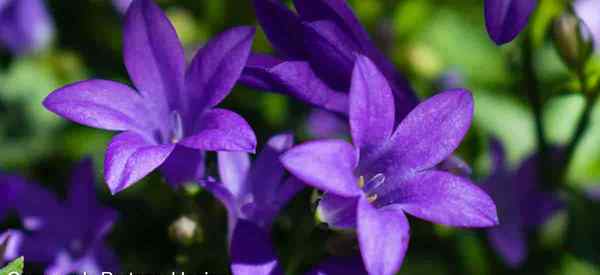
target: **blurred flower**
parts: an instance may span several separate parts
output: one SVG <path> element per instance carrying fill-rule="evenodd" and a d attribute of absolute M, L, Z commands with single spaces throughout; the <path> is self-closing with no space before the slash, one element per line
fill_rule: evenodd
<path fill-rule="evenodd" d="M 511 41 L 524 29 L 528 22 L 530 16 L 537 6 L 537 0 L 485 0 L 485 13 L 486 27 L 489 35 L 494 42 L 499 45 L 507 43 Z"/>
<path fill-rule="evenodd" d="M 284 275 L 271 243 L 268 232 L 251 222 L 244 220 L 240 220 L 233 233 L 231 252 L 232 271 L 233 275 Z M 367 275 L 360 257 L 331 257 L 320 264 L 305 275 Z"/>
<path fill-rule="evenodd" d="M 129 6 L 132 2 L 134 0 L 112 0 L 113 4 L 118 11 L 124 14 L 125 14 Z"/>
<path fill-rule="evenodd" d="M 247 153 L 237 152 L 218 152 L 218 163 L 220 178 L 220 182 L 212 180 L 202 181 L 202 185 L 223 203 L 228 210 L 229 228 L 229 238 L 239 219 L 245 219 L 255 224 L 264 230 L 269 231 L 272 223 L 282 207 L 299 191 L 305 186 L 295 178 L 285 176 L 285 172 L 279 160 L 280 154 L 291 147 L 293 143 L 293 136 L 289 134 L 281 134 L 272 137 L 267 143 L 266 147 L 259 153 L 253 165 L 250 164 L 250 158 Z"/>
<path fill-rule="evenodd" d="M 590 32 L 596 48 L 600 47 L 600 16 L 598 16 L 598 12 L 600 9 L 600 1 L 594 0 L 577 0 L 574 4 L 574 8 L 575 12 L 580 19 L 584 22 Z"/>
<path fill-rule="evenodd" d="M 335 113 L 326 111 L 319 109 L 313 109 L 308 118 L 306 124 L 307 132 L 314 138 L 338 138 L 346 136 L 349 132 L 347 120 L 340 115 Z"/>
<path fill-rule="evenodd" d="M 497 225 L 498 221 L 494 203 L 486 193 L 466 179 L 434 168 L 453 153 L 470 127 L 473 113 L 473 99 L 469 92 L 462 90 L 454 90 L 439 94 L 420 104 L 394 129 L 395 114 L 392 91 L 385 78 L 367 57 L 358 56 L 353 74 L 350 92 L 350 122 L 353 145 L 341 140 L 324 140 L 309 142 L 290 149 L 281 158 L 284 167 L 301 180 L 325 192 L 319 204 L 318 213 L 325 222 L 336 228 L 357 228 L 358 238 L 363 260 L 368 271 L 373 275 L 394 275 L 401 266 L 409 241 L 409 226 L 405 213 L 440 224 L 462 227 L 485 227 Z"/>
<path fill-rule="evenodd" d="M 16 230 L 9 230 L 10 238 L 5 261 L 18 256 L 23 256 L 29 261 L 46 265 L 46 274 L 63 274 L 86 271 L 91 274 L 98 274 L 102 271 L 116 271 L 118 267 L 117 259 L 113 253 L 104 243 L 104 239 L 110 230 L 117 217 L 117 213 L 112 209 L 103 207 L 97 200 L 94 188 L 94 179 L 92 162 L 88 159 L 81 162 L 74 170 L 71 179 L 67 200 L 63 202 L 58 201 L 56 196 L 35 184 L 29 183 L 19 177 L 13 176 L 1 176 L 0 181 L 3 209 L 15 210 L 20 218 L 24 228 L 20 231 Z"/>
<path fill-rule="evenodd" d="M 482 187 L 490 194 L 496 203 L 501 224 L 488 230 L 488 238 L 492 246 L 510 267 L 517 267 L 525 260 L 527 253 L 527 231 L 533 229 L 547 221 L 551 217 L 562 207 L 562 202 L 553 194 L 541 191 L 538 186 L 539 179 L 538 164 L 538 156 L 535 155 L 525 160 L 517 170 L 511 173 L 506 166 L 504 149 L 500 142 L 494 139 L 491 143 L 492 171 L 489 177 L 483 181 Z"/>
<path fill-rule="evenodd" d="M 239 151 L 254 152 L 256 144 L 255 134 L 246 121 L 235 112 L 214 107 L 228 95 L 240 76 L 250 51 L 254 30 L 248 27 L 238 27 L 225 32 L 206 44 L 196 55 L 187 70 L 183 48 L 171 23 L 157 5 L 150 0 L 134 0 L 126 16 L 124 26 L 124 60 L 129 75 L 137 90 L 116 82 L 104 80 L 88 80 L 69 85 L 55 91 L 44 100 L 44 107 L 68 119 L 89 126 L 108 130 L 125 131 L 113 138 L 108 147 L 105 162 L 105 178 L 113 195 L 125 189 L 159 167 L 170 184 L 176 185 L 202 177 L 204 173 L 204 151 Z"/>
<path fill-rule="evenodd" d="M 400 120 L 419 102 L 407 81 L 374 45 L 349 6 L 343 1 L 319 0 L 293 0 L 298 14 L 294 13 L 278 0 L 253 0 L 254 5 L 259 22 L 271 43 L 281 58 L 259 54 L 252 54 L 240 82 L 246 85 L 258 89 L 284 93 L 319 108 L 347 115 L 348 103 L 348 92 L 350 85 L 351 75 L 357 52 L 372 59 L 391 85 L 395 99 L 397 116 Z"/>
<path fill-rule="evenodd" d="M 50 43 L 53 37 L 54 31 L 53 23 L 43 1 L 44 0 L 5 0 L 0 2 L 0 43 L 5 47 L 15 54 L 25 54 L 45 49 Z"/>

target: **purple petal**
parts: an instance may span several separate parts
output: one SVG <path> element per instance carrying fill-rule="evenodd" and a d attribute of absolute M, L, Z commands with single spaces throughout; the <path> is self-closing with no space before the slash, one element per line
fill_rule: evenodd
<path fill-rule="evenodd" d="M 321 263 L 306 275 L 366 275 L 368 274 L 363 265 L 361 257 L 332 257 Z"/>
<path fill-rule="evenodd" d="M 45 49 L 49 46 L 54 34 L 54 28 L 52 20 L 42 0 L 17 0 L 5 1 L 0 6 L 0 40 L 4 46 L 16 54 L 25 54 Z"/>
<path fill-rule="evenodd" d="M 307 42 L 306 45 L 309 55 L 309 61 L 312 67 L 320 78 L 325 80 L 333 89 L 342 90 L 348 90 L 355 59 L 355 53 L 359 51 L 358 46 L 332 21 L 314 21 L 316 22 L 305 23 L 305 34 Z"/>
<path fill-rule="evenodd" d="M 312 69 L 309 63 L 301 61 L 284 62 L 272 68 L 270 72 L 275 80 L 284 88 L 289 95 L 307 103 L 323 109 L 335 112 L 346 113 L 348 109 L 348 100 L 346 94 L 332 89 L 318 77 Z"/>
<path fill-rule="evenodd" d="M 148 116 L 149 112 L 141 96 L 129 87 L 125 85 L 115 82 L 103 80 L 87 80 L 68 85 L 53 92 L 44 100 L 43 105 L 49 110 L 61 116 L 73 121 L 92 127 L 110 130 L 126 130 L 147 131 L 152 127 L 152 123 Z"/>
<path fill-rule="evenodd" d="M 385 176 L 393 181 L 397 178 L 402 179 L 417 171 L 422 171 L 433 167 L 450 156 L 458 146 L 470 127 L 473 114 L 473 98 L 469 92 L 462 90 L 457 90 L 443 93 L 435 96 L 420 104 L 402 121 L 389 141 L 381 146 L 380 153 L 361 161 L 361 170 L 367 170 L 385 174 Z"/>
<path fill-rule="evenodd" d="M 257 202 L 273 201 L 276 197 L 276 193 L 280 184 L 282 183 L 285 171 L 279 159 L 280 155 L 286 150 L 292 147 L 294 139 L 294 135 L 285 133 L 273 136 L 268 141 L 265 147 L 258 155 L 251 170 L 249 179 L 252 185 L 252 192 Z"/>
<path fill-rule="evenodd" d="M 184 84 L 185 62 L 184 50 L 170 21 L 157 5 L 151 0 L 135 0 L 131 4 L 125 17 L 123 36 L 123 51 L 125 64 L 130 77 L 135 86 L 146 99 L 153 104 L 152 109 L 160 114 L 169 114 L 169 110 L 179 109 L 183 106 L 182 89 Z"/>
<path fill-rule="evenodd" d="M 20 254 L 21 246 L 24 236 L 20 231 L 16 230 L 9 230 L 4 231 L 0 236 L 0 263 L 4 264 L 6 260 L 7 261 L 11 261 L 22 255 Z"/>
<path fill-rule="evenodd" d="M 409 225 L 406 217 L 402 211 L 395 209 L 376 209 L 363 197 L 359 200 L 357 213 L 358 237 L 362 257 L 366 268 L 370 274 L 387 275 L 393 275 L 399 270 L 404 258 L 409 242 Z"/>
<path fill-rule="evenodd" d="M 220 179 L 226 189 L 236 198 L 241 198 L 247 194 L 249 186 L 247 186 L 247 179 L 250 168 L 250 159 L 248 154 L 243 152 L 218 152 L 218 166 Z"/>
<path fill-rule="evenodd" d="M 340 115 L 335 113 L 330 112 L 314 108 L 307 119 L 306 124 L 307 131 L 312 138 L 322 139 L 326 139 L 339 138 L 347 136 L 349 132 L 348 121 Z"/>
<path fill-rule="evenodd" d="M 175 144 L 155 145 L 147 142 L 144 138 L 137 134 L 130 132 L 125 132 L 114 137 L 108 147 L 105 162 L 105 178 L 110 190 L 112 194 L 116 194 L 144 177 L 161 165 L 171 153 L 175 147 Z"/>
<path fill-rule="evenodd" d="M 565 205 L 556 195 L 546 192 L 538 191 L 540 192 L 533 192 L 526 195 L 521 203 L 521 213 L 523 222 L 530 228 L 534 228 L 543 224 L 555 215 L 559 210 L 564 209 Z"/>
<path fill-rule="evenodd" d="M 300 20 L 297 16 L 278 0 L 253 0 L 253 3 L 258 21 L 269 40 L 273 46 L 278 52 L 291 59 L 303 59 L 306 55 L 302 33 L 303 28 Z"/>
<path fill-rule="evenodd" d="M 168 183 L 174 187 L 177 187 L 184 183 L 191 182 L 204 177 L 205 173 L 205 152 L 182 146 L 177 145 L 173 151 L 160 167 L 161 172 Z"/>
<path fill-rule="evenodd" d="M 239 83 L 254 89 L 283 93 L 285 93 L 285 89 L 281 88 L 279 83 L 275 80 L 269 70 L 274 67 L 280 64 L 284 61 L 269 55 L 261 54 L 250 54 L 248 61 L 239 80 Z"/>
<path fill-rule="evenodd" d="M 596 50 L 600 49 L 600 18 L 597 14 L 597 11 L 600 10 L 600 2 L 595 0 L 578 0 L 574 3 L 573 7 L 577 15 L 586 25 L 591 32 L 593 41 L 594 41 L 594 46 Z"/>
<path fill-rule="evenodd" d="M 60 215 L 65 210 L 57 199 L 55 194 L 50 192 L 36 184 L 26 182 L 23 178 L 15 176 L 2 176 L 0 178 L 4 191 L 8 191 L 8 193 L 4 193 L 3 202 L 5 210 L 16 210 L 20 217 L 24 227 L 28 230 L 38 230 L 47 226 L 51 219 Z M 26 199 L 19 199 L 21 198 L 28 198 Z"/>
<path fill-rule="evenodd" d="M 233 234 L 230 251 L 231 255 L 231 267 L 233 275 L 282 275 L 283 273 L 280 267 L 273 248 L 268 233 L 262 230 L 254 224 L 244 220 L 239 220 Z"/>
<path fill-rule="evenodd" d="M 359 56 L 356 61 L 350 93 L 350 109 L 349 116 L 353 142 L 360 150 L 362 155 L 369 155 L 373 149 L 377 149 L 379 145 L 385 142 L 392 133 L 395 121 L 394 100 L 392 92 L 386 80 L 373 63 L 366 56 Z"/>
<path fill-rule="evenodd" d="M 212 179 L 208 179 L 204 180 L 199 180 L 199 185 L 206 189 L 208 191 L 223 204 L 227 211 L 228 223 L 228 239 L 231 243 L 233 231 L 238 220 L 239 216 L 239 212 L 240 206 L 238 202 L 231 192 L 220 182 L 216 181 Z"/>
<path fill-rule="evenodd" d="M 378 193 L 378 197 L 375 203 L 379 206 L 394 204 L 406 212 L 417 217 L 439 224 L 460 227 L 486 227 L 498 225 L 496 206 L 488 194 L 466 179 L 445 172 L 435 171 L 427 171 L 416 175 L 407 181 L 395 184 L 395 188 Z"/>
<path fill-rule="evenodd" d="M 233 112 L 228 110 L 215 108 L 204 113 L 199 119 L 197 123 L 198 127 L 194 134 L 181 140 L 178 144 L 191 148 L 207 151 L 240 151 L 253 153 L 256 149 L 256 137 L 252 129 L 245 119 Z"/>
<path fill-rule="evenodd" d="M 118 11 L 124 14 L 127 10 L 129 6 L 133 1 L 134 0 L 112 0 L 113 4 Z"/>
<path fill-rule="evenodd" d="M 353 146 L 345 141 L 337 140 L 323 140 L 308 142 L 294 147 L 282 155 L 281 162 L 288 171 L 301 180 L 319 189 L 342 196 L 355 196 L 361 193 L 358 184 L 358 179 L 354 176 L 353 171 L 357 163 L 357 157 L 356 152 Z"/>
<path fill-rule="evenodd" d="M 494 249 L 510 267 L 517 267 L 525 260 L 527 251 L 526 239 L 526 235 L 519 221 L 508 219 L 502 219 L 499 226 L 489 229 L 487 235 L 491 245 Z"/>
<path fill-rule="evenodd" d="M 356 211 L 359 198 L 350 198 L 338 196 L 330 193 L 324 193 L 320 200 L 317 209 L 317 215 L 320 220 L 328 224 L 328 226 L 337 229 L 351 229 L 356 227 Z"/>
<path fill-rule="evenodd" d="M 512 41 L 522 30 L 527 24 L 530 14 L 533 12 L 537 5 L 537 0 L 485 0 L 485 15 L 487 31 L 494 42 L 499 45 Z"/>
<path fill-rule="evenodd" d="M 213 107 L 222 101 L 230 92 L 240 77 L 245 66 L 250 52 L 255 31 L 250 27 L 237 27 L 224 32 L 208 42 L 204 47 L 200 49 L 194 58 L 186 74 L 186 87 L 188 96 L 191 100 L 190 105 L 195 110 L 201 110 L 208 107 Z"/>
<path fill-rule="evenodd" d="M 501 142 L 496 138 L 492 138 L 490 142 L 490 151 L 492 163 L 492 167 L 491 169 L 492 173 L 499 171 L 505 171 L 506 169 L 506 154 L 503 146 Z"/>

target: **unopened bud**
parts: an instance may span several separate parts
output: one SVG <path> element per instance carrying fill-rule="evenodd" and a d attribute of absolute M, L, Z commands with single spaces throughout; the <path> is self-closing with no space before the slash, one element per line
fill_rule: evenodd
<path fill-rule="evenodd" d="M 169 235 L 175 240 L 182 243 L 187 245 L 192 243 L 196 238 L 198 234 L 199 228 L 196 222 L 192 219 L 186 216 L 182 216 L 171 224 L 169 228 Z"/>
<path fill-rule="evenodd" d="M 591 33 L 589 29 L 585 23 L 572 13 L 566 13 L 555 19 L 553 26 L 553 35 L 555 46 L 563 61 L 571 69 L 581 69 L 585 64 L 589 58 L 593 50 L 593 41 Z"/>

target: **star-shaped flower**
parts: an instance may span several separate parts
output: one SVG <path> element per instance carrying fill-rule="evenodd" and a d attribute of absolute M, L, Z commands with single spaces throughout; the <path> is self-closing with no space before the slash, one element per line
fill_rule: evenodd
<path fill-rule="evenodd" d="M 367 57 L 359 56 L 353 73 L 349 115 L 353 144 L 340 140 L 322 140 L 309 142 L 292 148 L 281 157 L 284 167 L 299 179 L 325 192 L 318 210 L 323 219 L 334 227 L 349 228 L 356 227 L 363 260 L 368 271 L 373 275 L 391 275 L 398 271 L 408 246 L 409 226 L 405 213 L 440 224 L 462 227 L 488 227 L 498 224 L 495 205 L 486 193 L 467 179 L 436 169 L 437 165 L 452 154 L 470 127 L 473 113 L 473 101 L 469 92 L 462 90 L 454 90 L 442 93 L 420 104 L 394 129 L 395 111 L 392 91 L 385 77 Z"/>
<path fill-rule="evenodd" d="M 157 5 L 150 0 L 134 0 L 125 16 L 124 31 L 124 61 L 130 77 L 137 91 L 124 84 L 105 80 L 87 80 L 63 87 L 50 94 L 43 103 L 46 108 L 65 118 L 91 127 L 124 132 L 114 137 L 107 149 L 105 164 L 105 178 L 113 194 L 125 189 L 159 167 L 169 183 L 175 185 L 202 177 L 204 173 L 204 151 L 235 151 L 254 152 L 257 138 L 248 123 L 235 112 L 214 107 L 228 95 L 240 76 L 250 52 L 254 30 L 248 27 L 234 28 L 219 35 L 200 49 L 187 69 L 183 48 L 171 23 Z"/>

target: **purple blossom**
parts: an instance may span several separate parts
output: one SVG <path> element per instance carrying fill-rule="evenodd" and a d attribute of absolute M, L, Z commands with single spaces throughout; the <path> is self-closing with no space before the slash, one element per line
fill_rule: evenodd
<path fill-rule="evenodd" d="M 600 47 L 600 16 L 598 16 L 598 12 L 600 9 L 600 1 L 592 0 L 577 0 L 574 4 L 574 9 L 577 15 L 586 25 L 592 36 L 594 43 L 595 50 Z"/>
<path fill-rule="evenodd" d="M 50 43 L 53 37 L 54 32 L 54 28 L 52 20 L 45 6 L 43 0 L 5 0 L 0 2 L 0 43 L 5 47 L 15 54 L 25 54 L 45 49 Z"/>
<path fill-rule="evenodd" d="M 350 104 L 349 116 L 353 144 L 340 140 L 322 140 L 309 142 L 292 148 L 281 157 L 284 167 L 300 180 L 326 192 L 319 203 L 318 213 L 325 222 L 336 228 L 357 228 L 358 238 L 363 260 L 370 275 L 388 275 L 396 273 L 400 267 L 408 245 L 409 237 L 409 226 L 405 213 L 440 224 L 462 227 L 486 227 L 498 224 L 495 205 L 486 193 L 467 179 L 436 169 L 437 165 L 450 156 L 469 129 L 473 113 L 473 101 L 469 92 L 462 90 L 454 90 L 442 93 L 420 104 L 396 127 L 394 102 L 392 90 L 384 76 L 367 57 L 358 56 L 353 74 L 349 100 Z"/>
<path fill-rule="evenodd" d="M 491 143 L 492 171 L 490 175 L 484 182 L 483 188 L 490 194 L 496 203 L 501 224 L 488 230 L 488 238 L 492 246 L 508 265 L 512 267 L 517 267 L 525 260 L 527 253 L 527 231 L 531 230 L 544 223 L 562 207 L 562 202 L 554 195 L 543 191 L 537 186 L 539 181 L 538 164 L 538 156 L 535 155 L 525 160 L 517 170 L 511 173 L 506 166 L 504 150 L 500 142 L 494 139 Z"/>
<path fill-rule="evenodd" d="M 320 109 L 313 109 L 307 119 L 306 124 L 306 129 L 309 135 L 315 138 L 337 138 L 347 136 L 350 131 L 348 126 L 347 119 L 339 114 L 327 111 Z"/>
<path fill-rule="evenodd" d="M 537 6 L 537 0 L 485 0 L 485 18 L 487 31 L 493 41 L 499 45 L 507 43 L 511 41 L 524 29 L 528 22 L 530 16 Z"/>
<path fill-rule="evenodd" d="M 254 152 L 257 138 L 248 123 L 239 115 L 231 111 L 214 107 L 228 95 L 240 76 L 249 54 L 255 30 L 249 27 L 234 28 L 219 35 L 199 50 L 187 70 L 183 48 L 171 23 L 157 5 L 150 0 L 134 0 L 125 16 L 124 31 L 124 61 L 130 77 L 137 91 L 124 84 L 105 80 L 88 80 L 69 85 L 55 91 L 45 99 L 44 106 L 59 115 L 76 122 L 92 127 L 123 132 L 113 138 L 108 147 L 105 160 L 105 178 L 113 194 L 125 189 L 157 168 L 161 170 L 169 183 L 176 186 L 184 182 L 197 179 L 204 175 L 204 151 L 235 151 Z"/>
<path fill-rule="evenodd" d="M 132 2 L 134 0 L 112 0 L 113 4 L 118 11 L 124 14 L 127 10 L 129 6 Z"/>
<path fill-rule="evenodd" d="M 293 0 L 297 13 L 294 13 L 278 0 L 253 0 L 258 20 L 271 43 L 281 58 L 260 54 L 252 54 L 240 82 L 254 88 L 283 93 L 322 109 L 347 114 L 348 106 L 348 91 L 350 86 L 351 74 L 357 54 L 364 55 L 372 59 L 391 85 L 395 98 L 397 116 L 400 120 L 419 102 L 407 81 L 394 67 L 375 46 L 347 3 L 340 0 Z"/>
<path fill-rule="evenodd" d="M 74 169 L 66 202 L 58 201 L 55 195 L 43 189 L 36 184 L 26 182 L 22 178 L 14 176 L 1 176 L 0 183 L 3 193 L 2 203 L 4 210 L 15 210 L 20 218 L 23 225 L 23 230 L 9 230 L 9 248 L 4 260 L 11 260 L 18 256 L 25 256 L 27 261 L 43 264 L 47 267 L 46 272 L 50 274 L 63 274 L 86 271 L 91 274 L 98 274 L 102 271 L 116 271 L 118 267 L 117 259 L 113 253 L 104 243 L 104 239 L 110 230 L 117 217 L 117 213 L 112 209 L 104 207 L 97 202 L 94 186 L 93 166 L 91 160 L 84 160 Z"/>
<path fill-rule="evenodd" d="M 224 204 L 228 212 L 230 237 L 238 219 L 248 220 L 265 230 L 269 230 L 272 222 L 282 208 L 304 185 L 294 177 L 287 177 L 279 159 L 280 154 L 291 147 L 293 143 L 293 136 L 289 134 L 281 134 L 272 137 L 251 166 L 249 154 L 241 152 L 218 152 L 218 165 L 220 177 L 220 182 L 212 180 L 201 181 L 202 185 Z"/>

